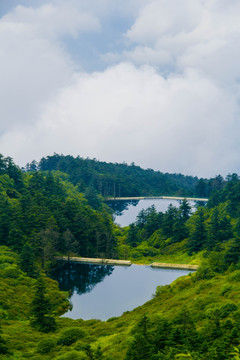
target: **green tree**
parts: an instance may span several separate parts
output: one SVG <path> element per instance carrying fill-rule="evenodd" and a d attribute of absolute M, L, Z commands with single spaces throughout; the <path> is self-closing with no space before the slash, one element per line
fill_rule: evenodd
<path fill-rule="evenodd" d="M 134 223 L 133 223 L 129 225 L 129 229 L 128 230 L 126 242 L 131 246 L 136 247 L 138 244 L 137 232 L 137 228 Z"/>
<path fill-rule="evenodd" d="M 189 218 L 191 214 L 191 207 L 186 199 L 183 199 L 181 202 L 179 209 L 179 211 L 181 215 L 181 216 L 184 220 L 186 222 Z"/>
<path fill-rule="evenodd" d="M 70 252 L 74 250 L 75 240 L 73 235 L 69 229 L 67 229 L 63 234 L 63 247 L 66 252 L 67 252 L 68 260 L 69 262 Z"/>
<path fill-rule="evenodd" d="M 95 188 L 93 186 L 89 186 L 84 194 L 84 196 L 87 200 L 90 206 L 96 210 L 100 208 L 102 204 L 100 197 L 97 192 Z"/>
<path fill-rule="evenodd" d="M 33 248 L 28 244 L 26 242 L 23 247 L 20 254 L 20 266 L 22 271 L 26 272 L 28 276 L 35 278 L 37 276 L 38 272 L 37 267 L 35 261 L 35 256 Z"/>
<path fill-rule="evenodd" d="M 126 360 L 142 360 L 151 359 L 151 357 L 153 353 L 153 346 L 149 330 L 150 326 L 149 319 L 146 315 L 144 315 L 135 327 L 133 331 L 134 335 L 134 339 L 128 350 L 126 357 Z"/>
<path fill-rule="evenodd" d="M 220 223 L 219 212 L 217 208 L 214 208 L 212 214 L 210 218 L 210 221 L 208 225 L 208 234 L 207 239 L 208 237 L 207 243 L 206 245 L 208 250 L 213 250 L 216 245 L 220 243 Z"/>
<path fill-rule="evenodd" d="M 165 235 L 168 238 L 173 236 L 173 228 L 178 216 L 178 212 L 177 208 L 170 204 L 167 211 L 166 211 L 164 215 L 163 220 L 162 228 Z"/>
<path fill-rule="evenodd" d="M 38 278 L 36 286 L 35 294 L 31 304 L 30 305 L 30 315 L 31 325 L 39 331 L 44 332 L 48 332 L 55 331 L 56 327 L 56 323 L 54 318 L 52 314 L 52 308 L 49 300 L 46 294 L 46 289 L 45 282 L 42 276 Z"/>
<path fill-rule="evenodd" d="M 188 234 L 188 230 L 186 224 L 186 222 L 183 217 L 179 214 L 176 219 L 173 225 L 173 230 L 172 228 L 173 236 L 172 238 L 173 242 L 179 242 L 186 238 L 187 238 Z"/>
<path fill-rule="evenodd" d="M 197 252 L 201 250 L 206 242 L 207 235 L 205 223 L 204 212 L 203 208 L 199 208 L 199 209 L 196 214 L 193 215 L 193 227 L 191 231 L 190 236 L 188 240 L 188 244 L 189 251 L 190 253 L 195 252 Z"/>

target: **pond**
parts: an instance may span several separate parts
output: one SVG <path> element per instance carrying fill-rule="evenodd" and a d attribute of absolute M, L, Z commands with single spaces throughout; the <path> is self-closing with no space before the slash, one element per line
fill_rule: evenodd
<path fill-rule="evenodd" d="M 107 201 L 107 205 L 113 209 L 115 215 L 114 218 L 114 222 L 123 227 L 127 226 L 131 223 L 135 222 L 137 216 L 142 209 L 146 209 L 154 205 L 157 211 L 166 212 L 170 204 L 178 208 L 182 201 L 171 199 L 154 199 L 132 200 L 126 200 L 128 201 L 120 200 L 115 200 Z M 187 201 L 192 208 L 193 213 L 196 208 L 196 201 Z M 204 203 L 201 204 L 204 205 Z"/>
<path fill-rule="evenodd" d="M 131 310 L 151 299 L 158 285 L 164 285 L 169 284 L 179 277 L 190 273 L 190 270 L 167 269 L 158 269 L 143 265 L 119 266 L 72 263 L 59 263 L 58 266 L 50 276 L 58 281 L 61 290 L 70 292 L 72 296 L 70 300 L 73 306 L 72 310 L 63 315 L 63 316 L 75 319 L 81 318 L 85 320 L 90 319 L 95 319 L 106 320 L 111 317 L 120 316 L 123 312 Z"/>

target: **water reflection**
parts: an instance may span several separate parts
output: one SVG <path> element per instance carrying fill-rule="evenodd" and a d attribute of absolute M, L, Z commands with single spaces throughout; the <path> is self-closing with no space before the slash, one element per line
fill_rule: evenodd
<path fill-rule="evenodd" d="M 123 211 L 128 210 L 128 209 L 130 205 L 135 207 L 136 206 L 138 205 L 139 201 L 140 200 L 113 200 L 109 201 L 106 201 L 106 203 L 113 211 L 116 216 L 121 216 L 123 212 Z"/>
<path fill-rule="evenodd" d="M 71 293 L 75 292 L 80 295 L 88 292 L 92 291 L 95 286 L 99 283 L 103 281 L 105 277 L 111 275 L 114 269 L 114 266 L 108 265 L 103 265 L 85 264 L 70 262 L 72 263 L 62 262 L 58 262 L 55 268 L 51 273 L 51 278 L 58 281 L 60 289 L 63 291 L 67 291 Z"/>

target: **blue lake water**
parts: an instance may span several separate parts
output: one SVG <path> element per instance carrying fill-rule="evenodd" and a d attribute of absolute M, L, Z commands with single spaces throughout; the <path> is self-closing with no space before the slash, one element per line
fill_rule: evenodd
<path fill-rule="evenodd" d="M 142 265 L 118 266 L 87 264 L 69 263 L 59 264 L 59 267 L 52 276 L 54 279 L 58 280 L 61 290 L 69 291 L 72 293 L 71 302 L 73 306 L 72 310 L 63 315 L 75 319 L 81 318 L 85 320 L 90 319 L 95 319 L 106 320 L 111 317 L 120 316 L 123 312 L 131 310 L 151 299 L 158 285 L 164 285 L 169 284 L 179 277 L 185 275 L 189 274 L 190 270 L 160 269 L 154 269 L 149 266 Z"/>

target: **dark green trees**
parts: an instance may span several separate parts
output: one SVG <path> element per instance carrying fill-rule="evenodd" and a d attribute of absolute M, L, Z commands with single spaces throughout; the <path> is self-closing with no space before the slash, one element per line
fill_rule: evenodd
<path fill-rule="evenodd" d="M 36 259 L 33 248 L 30 245 L 26 243 L 23 247 L 20 253 L 20 264 L 21 270 L 23 270 L 29 276 L 34 278 L 37 276 L 38 272 L 38 270 L 36 264 Z"/>
<path fill-rule="evenodd" d="M 194 214 L 193 219 L 193 228 L 190 235 L 188 243 L 189 252 L 191 253 L 200 251 L 205 243 L 206 243 L 206 238 L 207 234 L 206 230 L 204 214 L 204 210 L 200 207 L 196 214 Z"/>
<path fill-rule="evenodd" d="M 7 347 L 5 339 L 2 337 L 2 333 L 1 324 L 0 326 L 0 354 L 7 354 L 8 352 L 8 347 Z"/>
<path fill-rule="evenodd" d="M 31 312 L 30 311 L 31 319 L 31 325 L 38 330 L 42 332 L 50 332 L 55 330 L 56 328 L 56 323 L 54 318 L 52 314 L 52 308 L 49 300 L 47 296 L 46 295 L 46 288 L 45 283 L 43 277 L 39 277 L 37 281 L 35 294 L 32 302 L 30 306 Z"/>
<path fill-rule="evenodd" d="M 133 331 L 134 335 L 134 339 L 128 351 L 126 356 L 126 360 L 142 360 L 151 359 L 154 352 L 153 350 L 152 337 L 149 330 L 150 330 L 150 323 L 149 319 L 145 314 L 140 320 Z"/>

